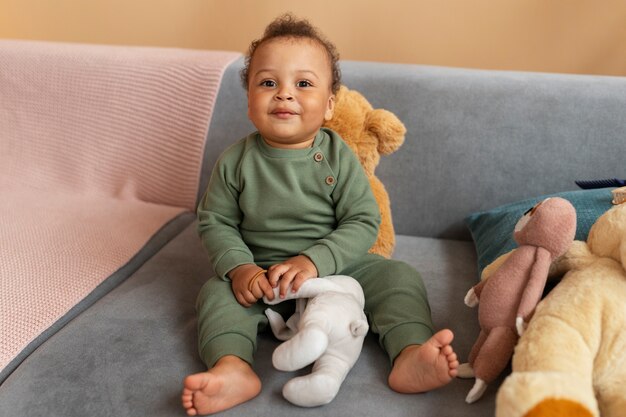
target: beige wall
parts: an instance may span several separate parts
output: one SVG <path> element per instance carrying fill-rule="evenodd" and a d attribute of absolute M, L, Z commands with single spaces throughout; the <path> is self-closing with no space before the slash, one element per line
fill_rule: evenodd
<path fill-rule="evenodd" d="M 626 76 L 626 0 L 311 0 L 307 1 L 293 0 L 0 0 L 0 38 L 36 39 L 115 44 L 169 46 L 206 49 L 245 50 L 250 40 L 260 36 L 265 25 L 278 14 L 288 11 L 309 19 L 336 43 L 343 59 L 352 59 L 484 68 L 619 75 Z"/>

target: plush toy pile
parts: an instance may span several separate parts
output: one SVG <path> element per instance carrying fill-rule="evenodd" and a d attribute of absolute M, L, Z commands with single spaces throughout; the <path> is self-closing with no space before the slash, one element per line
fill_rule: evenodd
<path fill-rule="evenodd" d="M 375 168 L 379 163 L 381 155 L 388 155 L 397 150 L 403 144 L 406 129 L 402 122 L 392 113 L 383 109 L 374 109 L 370 103 L 358 92 L 342 86 L 336 96 L 336 102 L 333 118 L 323 125 L 336 131 L 357 155 L 369 179 L 370 185 L 378 204 L 381 214 L 381 223 L 377 240 L 370 252 L 390 258 L 395 245 L 395 235 L 392 222 L 389 197 L 382 183 L 375 175 Z"/>
<path fill-rule="evenodd" d="M 586 242 L 575 241 L 567 253 L 555 263 L 555 272 L 567 272 L 561 281 L 537 307 L 534 315 L 516 348 L 512 364 L 512 373 L 505 381 L 497 394 L 496 417 L 545 417 L 549 416 L 596 417 L 624 417 L 626 413 L 626 202 L 612 208 L 600 217 L 592 227 Z"/>

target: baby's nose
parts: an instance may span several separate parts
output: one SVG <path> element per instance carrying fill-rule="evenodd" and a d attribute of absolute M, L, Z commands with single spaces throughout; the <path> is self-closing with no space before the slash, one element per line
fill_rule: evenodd
<path fill-rule="evenodd" d="M 275 97 L 277 100 L 281 100 L 281 101 L 285 100 L 289 101 L 294 99 L 293 95 L 289 91 L 285 90 L 278 91 Z"/>

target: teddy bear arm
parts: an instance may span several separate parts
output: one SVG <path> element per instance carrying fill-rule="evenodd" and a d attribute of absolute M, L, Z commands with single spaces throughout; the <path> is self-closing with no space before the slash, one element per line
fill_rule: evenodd
<path fill-rule="evenodd" d="M 581 306 L 573 306 L 560 296 L 554 297 L 554 289 L 550 297 L 536 310 L 533 318 L 517 345 L 512 360 L 512 374 L 507 377 L 498 392 L 496 417 L 524 417 L 530 407 L 555 398 L 563 398 L 574 402 L 587 410 L 590 414 L 562 414 L 552 407 L 537 415 L 582 415 L 595 416 L 599 415 L 594 389 L 591 383 L 593 376 L 595 355 L 586 341 L 586 336 L 571 322 Z"/>
<path fill-rule="evenodd" d="M 519 339 L 512 360 L 512 374 L 507 377 L 498 392 L 496 417 L 521 417 L 526 415 L 525 411 L 531 406 L 553 398 L 564 398 L 579 404 L 591 413 L 579 415 L 599 416 L 594 389 L 591 383 L 594 371 L 594 356 L 579 329 L 559 317 L 566 313 L 550 308 L 548 312 L 538 308 L 523 337 Z M 574 415 L 557 413 L 556 410 L 550 409 L 544 415 Z"/>
<path fill-rule="evenodd" d="M 512 367 L 514 372 L 558 372 L 567 375 L 574 380 L 591 380 L 593 372 L 596 347 L 590 344 L 589 335 L 585 334 L 586 327 L 596 322 L 597 317 L 591 312 L 587 318 L 589 323 L 581 323 L 579 313 L 581 305 L 562 304 L 565 300 L 560 297 L 553 297 L 552 293 L 534 313 L 533 318 L 517 345 L 513 358 Z M 558 302 L 553 301 L 553 298 L 558 298 Z"/>
<path fill-rule="evenodd" d="M 564 378 L 571 378 L 571 376 L 548 372 L 544 373 L 540 372 L 536 373 L 515 373 L 506 378 L 497 393 L 495 417 L 537 417 L 560 416 L 583 417 L 596 417 L 600 415 L 595 397 L 589 384 L 579 383 L 572 379 L 564 380 Z M 561 388 L 565 385 L 567 393 Z"/>

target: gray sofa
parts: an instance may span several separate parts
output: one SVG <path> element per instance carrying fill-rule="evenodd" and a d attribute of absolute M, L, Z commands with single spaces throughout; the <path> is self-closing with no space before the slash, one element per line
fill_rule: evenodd
<path fill-rule="evenodd" d="M 343 80 L 348 87 L 361 91 L 374 106 L 393 111 L 405 124 L 408 131 L 404 145 L 395 153 L 382 159 L 377 171 L 390 196 L 397 241 L 394 257 L 410 263 L 421 272 L 427 286 L 435 325 L 455 331 L 454 348 L 464 362 L 478 332 L 477 313 L 463 304 L 464 293 L 478 280 L 476 249 L 463 219 L 471 213 L 534 196 L 576 189 L 575 179 L 611 178 L 625 174 L 623 152 L 626 135 L 626 78 L 494 71 L 361 62 L 342 62 Z M 168 224 L 124 267 L 39 338 L 0 385 L 0 417 L 33 416 L 184 416 L 180 403 L 181 379 L 204 368 L 197 355 L 194 302 L 198 290 L 212 272 L 196 232 L 195 215 L 189 211 Z M 360 358 L 345 381 L 336 399 L 327 406 L 310 409 L 297 408 L 281 398 L 281 386 L 294 375 L 272 369 L 270 357 L 278 343 L 269 333 L 261 335 L 255 368 L 263 381 L 263 391 L 256 399 L 220 414 L 226 416 L 493 416 L 499 378 L 476 404 L 468 405 L 464 400 L 474 381 L 457 379 L 444 388 L 421 395 L 401 395 L 387 388 L 388 360 L 372 335 L 368 335 Z M 253 129 L 246 117 L 246 98 L 237 74 L 242 64 L 241 58 L 227 68 L 221 83 L 205 149 L 200 194 L 206 185 L 211 167 L 222 150 Z"/>

